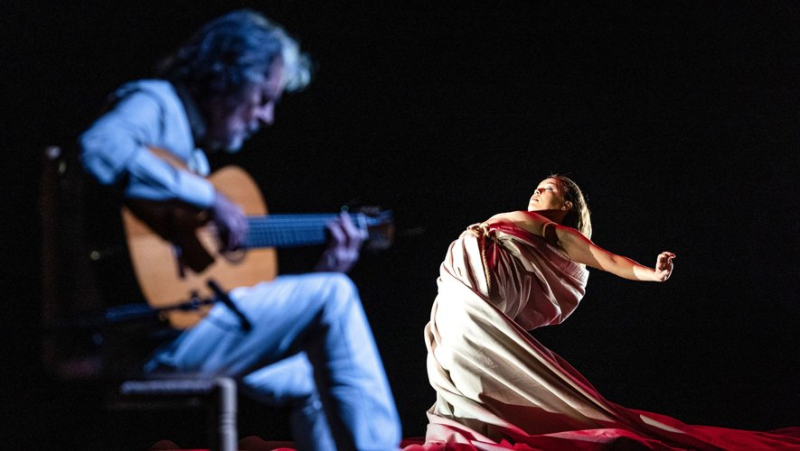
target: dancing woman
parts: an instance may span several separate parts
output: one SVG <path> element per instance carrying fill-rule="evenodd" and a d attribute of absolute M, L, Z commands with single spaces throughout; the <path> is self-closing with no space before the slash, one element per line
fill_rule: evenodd
<path fill-rule="evenodd" d="M 639 445 L 648 449 L 750 449 L 800 447 L 799 438 L 784 435 L 687 425 L 664 415 L 628 409 L 606 400 L 588 381 L 565 361 L 539 343 L 527 332 L 542 326 L 560 324 L 575 310 L 584 294 L 590 266 L 630 280 L 664 282 L 672 275 L 674 253 L 660 252 L 653 269 L 599 247 L 591 241 L 591 225 L 588 207 L 579 187 L 567 177 L 556 175 L 541 181 L 530 199 L 527 211 L 503 213 L 468 228 L 450 246 L 440 269 L 438 292 L 425 333 L 428 350 L 427 371 L 438 397 L 428 412 L 427 444 L 460 443 L 479 449 L 497 449 L 498 445 L 518 449 L 596 449 L 608 445 Z"/>

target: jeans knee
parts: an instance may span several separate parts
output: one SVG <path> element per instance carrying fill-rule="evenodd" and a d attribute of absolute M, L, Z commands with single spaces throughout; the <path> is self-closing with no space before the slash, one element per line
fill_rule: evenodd
<path fill-rule="evenodd" d="M 360 300 L 357 288 L 354 283 L 347 275 L 339 273 L 326 273 L 320 277 L 325 277 L 324 283 L 326 295 L 322 296 L 325 304 L 324 309 L 331 311 L 349 310 L 354 305 L 360 305 Z"/>

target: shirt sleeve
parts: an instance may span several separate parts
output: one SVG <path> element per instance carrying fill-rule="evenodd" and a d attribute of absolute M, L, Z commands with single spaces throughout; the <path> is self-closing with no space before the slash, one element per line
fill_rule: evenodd
<path fill-rule="evenodd" d="M 172 120 L 156 95 L 140 90 L 132 93 L 121 100 L 108 112 L 102 116 L 80 137 L 81 161 L 85 169 L 101 183 L 108 185 L 117 183 L 127 174 L 129 183 L 125 188 L 125 196 L 133 198 L 142 198 L 159 201 L 163 200 L 178 199 L 201 208 L 207 208 L 213 203 L 214 189 L 208 180 L 187 171 L 176 169 L 150 151 L 149 146 L 160 147 Z"/>

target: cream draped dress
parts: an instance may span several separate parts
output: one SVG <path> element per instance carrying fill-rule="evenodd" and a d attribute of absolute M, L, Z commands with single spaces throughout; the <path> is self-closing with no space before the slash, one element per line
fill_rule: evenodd
<path fill-rule="evenodd" d="M 748 443 L 760 444 L 763 437 L 771 444 L 771 434 L 750 432 L 742 447 L 726 445 L 718 431 L 734 431 L 700 426 L 689 426 L 666 416 L 625 408 L 604 399 L 585 378 L 565 361 L 533 339 L 527 331 L 543 326 L 561 323 L 576 309 L 585 292 L 589 272 L 542 238 L 511 224 L 472 226 L 451 244 L 440 268 L 437 296 L 424 334 L 428 350 L 427 369 L 430 383 L 437 392 L 436 403 L 429 409 L 426 445 L 461 443 L 476 449 L 489 450 L 510 448 L 509 443 L 527 444 L 536 449 L 596 449 L 596 445 L 622 440 L 632 440 L 648 448 L 747 449 Z"/>

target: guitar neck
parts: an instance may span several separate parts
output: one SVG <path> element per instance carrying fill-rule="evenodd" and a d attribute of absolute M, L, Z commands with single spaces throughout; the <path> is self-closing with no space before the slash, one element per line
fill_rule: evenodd
<path fill-rule="evenodd" d="M 141 200 L 129 200 L 128 205 L 122 209 L 122 217 L 130 256 L 142 294 L 151 307 L 167 318 L 171 327 L 180 330 L 192 327 L 200 321 L 210 306 L 202 306 L 197 310 L 175 309 L 176 304 L 183 305 L 182 300 L 218 296 L 206 285 L 208 281 L 217 281 L 224 287 L 251 286 L 277 276 L 276 253 L 273 248 L 320 244 L 327 242 L 327 225 L 340 216 L 336 213 L 316 214 L 286 214 L 266 215 L 267 209 L 256 182 L 241 168 L 228 166 L 212 174 L 208 179 L 219 192 L 224 193 L 248 214 L 249 232 L 242 247 L 257 248 L 268 248 L 240 254 L 219 252 L 218 230 L 214 221 L 209 221 L 208 215 L 194 207 L 178 202 L 167 203 Z M 394 230 L 391 211 L 378 211 L 374 208 L 349 214 L 354 225 L 370 236 L 364 247 L 375 250 L 387 249 L 392 241 Z"/>
<path fill-rule="evenodd" d="M 248 216 L 249 231 L 244 244 L 244 248 L 275 247 L 293 247 L 322 244 L 326 242 L 327 238 L 326 230 L 329 223 L 339 217 L 339 214 L 275 214 L 266 216 Z M 374 220 L 361 213 L 349 215 L 355 226 L 362 230 L 367 230 Z"/>

